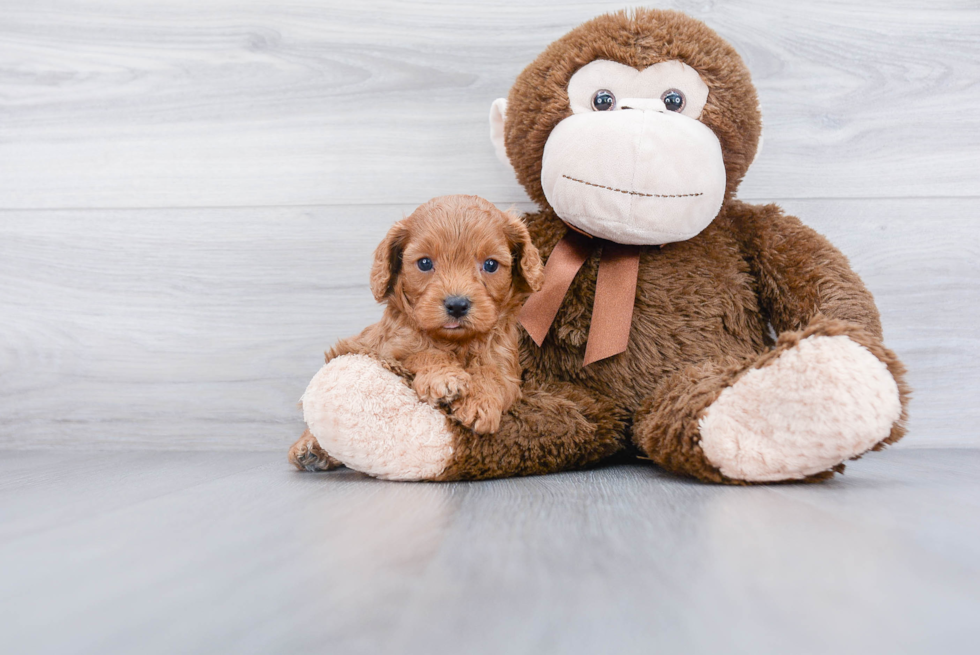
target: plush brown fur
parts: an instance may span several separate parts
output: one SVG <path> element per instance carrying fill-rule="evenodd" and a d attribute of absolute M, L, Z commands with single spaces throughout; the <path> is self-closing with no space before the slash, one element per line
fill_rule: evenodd
<path fill-rule="evenodd" d="M 700 22 L 674 11 L 641 10 L 598 17 L 555 42 L 520 75 L 509 95 L 505 135 L 506 151 L 522 185 L 543 210 L 525 217 L 532 240 L 547 256 L 567 229 L 548 205 L 540 184 L 542 150 L 553 127 L 571 113 L 565 89 L 571 74 L 594 59 L 611 59 L 640 69 L 663 60 L 678 59 L 698 70 L 710 89 L 702 120 L 721 141 L 727 175 L 726 201 L 712 225 L 688 241 L 642 249 L 636 302 L 627 352 L 582 368 L 600 253 L 598 247 L 574 280 L 543 346 L 539 348 L 523 333 L 521 354 L 526 384 L 524 397 L 515 403 L 492 438 L 479 439 L 469 430 L 457 429 L 453 460 L 440 479 L 471 479 L 543 473 L 593 464 L 634 445 L 663 468 L 714 482 L 734 483 L 708 462 L 699 446 L 698 420 L 720 393 L 749 369 L 765 366 L 807 336 L 847 334 L 885 363 L 899 385 L 903 411 L 886 444 L 903 436 L 908 394 L 901 363 L 881 342 L 881 324 L 873 299 L 844 256 L 825 239 L 773 205 L 753 206 L 734 200 L 734 194 L 756 152 L 761 123 L 756 94 L 746 68 L 733 48 Z M 808 479 L 822 480 L 843 469 L 843 465 Z M 770 323 L 780 337 L 775 345 L 769 334 Z"/>
<path fill-rule="evenodd" d="M 326 355 L 326 361 L 345 354 L 366 354 L 378 358 L 391 369 L 406 376 L 421 400 L 448 410 L 455 420 L 480 435 L 497 431 L 503 413 L 521 396 L 517 314 L 530 292 L 538 289 L 543 281 L 543 264 L 521 219 L 476 196 L 445 196 L 426 202 L 405 219 L 396 223 L 376 250 L 371 273 L 371 289 L 377 301 L 387 304 L 381 320 L 352 338 L 341 340 Z M 307 432 L 290 450 L 290 460 L 299 468 L 323 470 L 334 466 Z M 445 303 L 449 297 L 465 297 L 471 306 L 463 317 L 450 316 Z M 416 264 L 425 257 L 432 261 L 432 269 L 424 272 Z M 498 269 L 490 273 L 482 268 L 485 260 L 497 261 Z"/>

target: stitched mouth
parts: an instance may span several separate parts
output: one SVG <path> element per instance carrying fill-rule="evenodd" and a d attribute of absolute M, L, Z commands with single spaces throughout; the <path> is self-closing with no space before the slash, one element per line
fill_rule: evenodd
<path fill-rule="evenodd" d="M 594 183 L 571 177 L 567 175 L 562 175 L 562 177 L 571 181 L 594 187 L 603 189 L 628 195 L 645 197 L 666 198 L 681 198 L 702 196 L 703 192 L 684 194 L 660 194 L 646 193 L 621 189 Z"/>

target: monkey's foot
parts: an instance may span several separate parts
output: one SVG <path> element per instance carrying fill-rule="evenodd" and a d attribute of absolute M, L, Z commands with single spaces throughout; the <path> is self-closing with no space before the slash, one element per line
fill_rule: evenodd
<path fill-rule="evenodd" d="M 314 376 L 302 398 L 304 417 L 310 431 L 324 450 L 348 467 L 375 477 L 393 480 L 432 480 L 443 472 L 453 455 L 453 436 L 446 416 L 428 404 L 422 403 L 403 379 L 366 355 L 345 355 L 331 360 Z"/>
<path fill-rule="evenodd" d="M 898 385 L 885 364 L 867 349 L 846 336 L 821 336 L 804 338 L 758 368 L 749 370 L 715 400 L 700 420 L 700 445 L 707 460 L 730 479 L 758 482 L 798 479 L 830 470 L 842 462 L 865 453 L 887 438 L 902 412 Z"/>

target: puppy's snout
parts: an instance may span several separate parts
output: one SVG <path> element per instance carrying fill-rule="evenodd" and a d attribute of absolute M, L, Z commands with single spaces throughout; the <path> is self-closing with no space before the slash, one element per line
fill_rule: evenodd
<path fill-rule="evenodd" d="M 449 296 L 444 301 L 444 305 L 447 313 L 454 318 L 461 318 L 467 314 L 472 304 L 469 298 L 462 296 Z"/>

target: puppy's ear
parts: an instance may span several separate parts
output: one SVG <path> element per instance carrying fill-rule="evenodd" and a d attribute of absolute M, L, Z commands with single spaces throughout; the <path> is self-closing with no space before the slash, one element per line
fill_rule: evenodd
<path fill-rule="evenodd" d="M 373 263 L 370 278 L 370 288 L 377 302 L 382 302 L 389 296 L 394 288 L 402 263 L 402 254 L 409 235 L 409 231 L 403 219 L 392 226 L 384 239 L 375 250 Z"/>
<path fill-rule="evenodd" d="M 528 231 L 522 220 L 517 216 L 509 211 L 503 212 L 505 220 L 505 230 L 513 259 L 512 271 L 516 288 L 522 292 L 537 292 L 541 287 L 544 280 L 544 270 L 540 254 L 532 242 Z"/>

